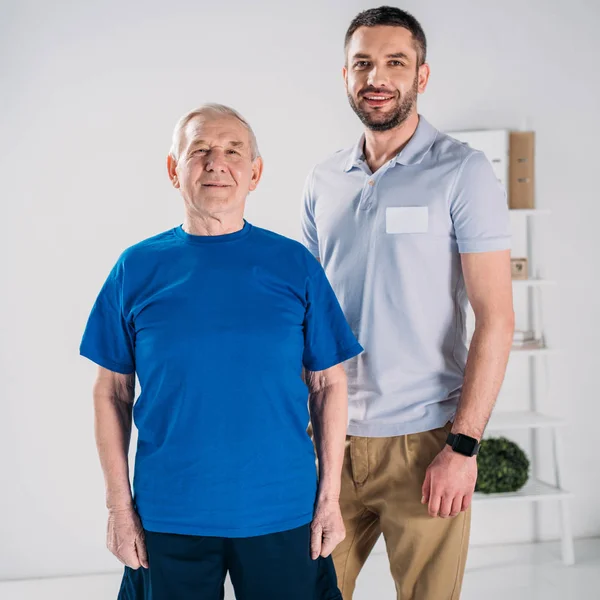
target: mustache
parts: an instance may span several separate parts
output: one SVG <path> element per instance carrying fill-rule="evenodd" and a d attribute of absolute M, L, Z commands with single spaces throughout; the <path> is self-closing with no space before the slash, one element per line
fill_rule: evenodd
<path fill-rule="evenodd" d="M 369 94 L 373 94 L 396 95 L 397 92 L 393 90 L 389 90 L 384 88 L 380 88 L 368 87 L 361 91 L 359 95 L 362 96 Z"/>

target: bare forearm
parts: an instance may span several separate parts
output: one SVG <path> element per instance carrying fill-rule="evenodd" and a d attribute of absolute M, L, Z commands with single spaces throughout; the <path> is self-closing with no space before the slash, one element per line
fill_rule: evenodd
<path fill-rule="evenodd" d="M 340 493 L 341 472 L 343 463 L 348 414 L 347 397 L 347 384 L 345 378 L 310 393 L 310 410 L 316 448 L 319 461 L 319 487 L 318 496 L 319 500 L 338 500 Z"/>
<path fill-rule="evenodd" d="M 513 336 L 513 325 L 512 316 L 505 319 L 491 319 L 487 322 L 480 323 L 476 327 L 470 347 L 466 368 L 463 389 L 452 431 L 456 433 L 462 433 L 480 440 L 489 420 L 504 378 Z"/>
<path fill-rule="evenodd" d="M 97 447 L 105 481 L 106 493 L 106 504 L 109 509 L 127 508 L 132 505 L 132 496 L 129 478 L 128 451 L 131 436 L 132 418 L 132 403 L 103 392 L 99 391 L 94 393 L 95 421 L 95 433 Z"/>

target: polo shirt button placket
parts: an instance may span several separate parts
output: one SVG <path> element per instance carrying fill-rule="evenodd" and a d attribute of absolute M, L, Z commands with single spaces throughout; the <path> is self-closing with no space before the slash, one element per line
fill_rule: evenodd
<path fill-rule="evenodd" d="M 362 196 L 361 203 L 363 210 L 369 209 L 372 205 L 372 198 L 374 193 L 375 181 L 371 176 L 367 181 L 365 187 L 364 185 Z"/>

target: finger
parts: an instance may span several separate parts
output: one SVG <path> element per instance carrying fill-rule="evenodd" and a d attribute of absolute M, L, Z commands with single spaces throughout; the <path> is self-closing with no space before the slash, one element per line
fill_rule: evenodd
<path fill-rule="evenodd" d="M 442 518 L 448 518 L 450 515 L 454 498 L 451 496 L 443 496 L 441 500 L 439 515 Z"/>
<path fill-rule="evenodd" d="M 122 549 L 118 554 L 115 554 L 119 560 L 132 569 L 135 570 L 139 569 L 140 564 L 134 543 L 127 547 Z"/>
<path fill-rule="evenodd" d="M 473 495 L 472 493 L 467 495 L 466 494 L 463 498 L 461 511 L 462 510 L 463 512 L 468 510 L 471 505 Z"/>
<path fill-rule="evenodd" d="M 345 538 L 345 528 L 339 531 L 333 532 L 330 534 L 324 533 L 322 537 L 322 544 L 321 551 L 320 555 L 325 558 L 329 556 L 334 550 L 340 542 L 341 543 Z"/>
<path fill-rule="evenodd" d="M 459 494 L 453 500 L 450 513 L 450 517 L 454 517 L 456 516 L 461 512 L 463 500 L 464 496 L 463 496 Z"/>
<path fill-rule="evenodd" d="M 141 533 L 136 540 L 136 545 L 137 555 L 141 566 L 147 569 L 149 568 L 149 564 L 148 559 L 146 546 L 145 542 L 145 538 L 143 533 Z"/>
<path fill-rule="evenodd" d="M 113 555 L 114 556 L 124 565 L 127 566 L 127 564 L 125 560 L 120 554 L 113 550 L 110 550 L 110 547 L 109 549 Z"/>
<path fill-rule="evenodd" d="M 324 535 L 322 539 L 322 543 L 321 547 L 320 556 L 325 558 L 329 556 L 333 551 L 337 544 L 334 539 L 330 536 Z"/>
<path fill-rule="evenodd" d="M 424 482 L 422 488 L 422 496 L 421 503 L 426 505 L 429 501 L 430 497 L 430 472 L 428 471 L 427 470 Z"/>
<path fill-rule="evenodd" d="M 311 529 L 311 557 L 314 561 L 318 558 L 321 553 L 322 545 L 322 534 L 323 532 L 321 524 L 314 524 Z"/>
<path fill-rule="evenodd" d="M 434 518 L 438 516 L 440 508 L 441 502 L 441 497 L 437 492 L 432 492 L 430 496 L 429 503 L 429 515 Z"/>

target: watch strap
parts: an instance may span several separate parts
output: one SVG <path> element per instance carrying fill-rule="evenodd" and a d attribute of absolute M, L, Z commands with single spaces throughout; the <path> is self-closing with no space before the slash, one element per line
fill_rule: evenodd
<path fill-rule="evenodd" d="M 449 432 L 446 443 L 451 446 L 454 451 L 460 454 L 471 457 L 476 455 L 480 449 L 481 443 L 474 438 L 467 436 L 463 434 L 456 434 Z M 471 453 L 466 452 L 459 447 L 459 443 L 462 439 L 467 438 L 472 444 L 472 449 Z"/>

